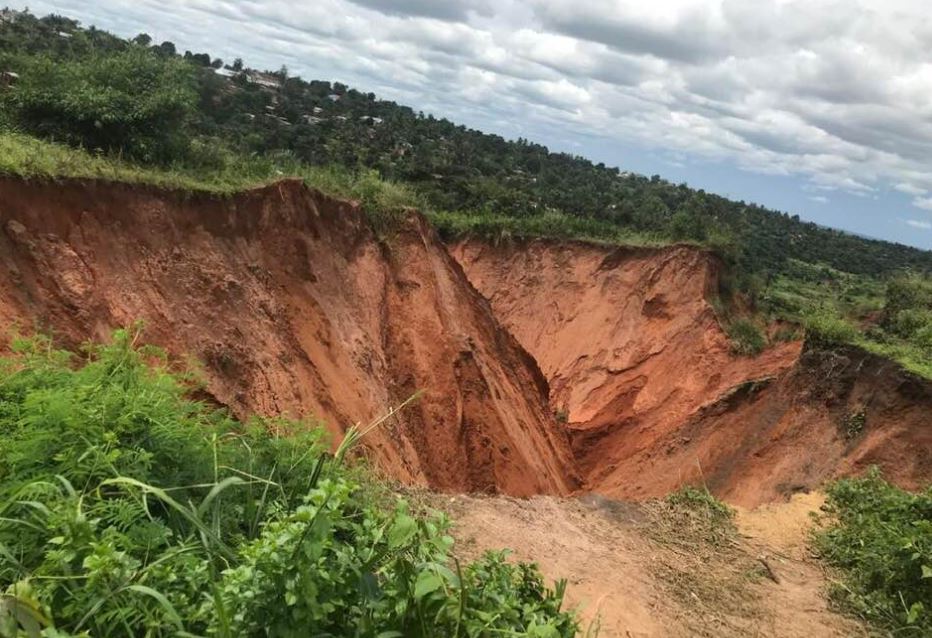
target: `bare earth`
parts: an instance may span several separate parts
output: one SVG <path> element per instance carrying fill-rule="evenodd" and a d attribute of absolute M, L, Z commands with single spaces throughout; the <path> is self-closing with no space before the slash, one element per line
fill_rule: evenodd
<path fill-rule="evenodd" d="M 819 565 L 808 556 L 805 536 L 812 523 L 809 513 L 818 509 L 823 499 L 818 493 L 796 495 L 791 501 L 737 512 L 739 536 L 732 546 L 710 549 L 668 542 L 657 536 L 658 522 L 652 519 L 649 507 L 591 497 L 571 499 L 544 496 L 522 499 L 508 497 L 436 496 L 434 505 L 452 514 L 459 557 L 469 559 L 488 549 L 513 548 L 516 559 L 538 562 L 547 579 L 566 578 L 568 604 L 581 610 L 583 633 L 597 629 L 599 637 L 690 636 L 846 637 L 867 635 L 861 626 L 829 610 L 824 593 L 826 577 Z M 766 573 L 765 563 L 779 582 L 774 582 Z"/>

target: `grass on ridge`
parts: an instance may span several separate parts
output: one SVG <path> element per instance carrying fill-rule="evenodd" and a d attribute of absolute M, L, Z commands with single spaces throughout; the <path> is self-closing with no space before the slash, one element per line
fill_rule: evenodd
<path fill-rule="evenodd" d="M 428 218 L 446 240 L 466 238 L 476 238 L 496 243 L 503 241 L 542 238 L 577 240 L 601 244 L 635 246 L 662 246 L 671 244 L 670 239 L 657 234 L 643 233 L 623 228 L 609 222 L 583 217 L 574 216 L 551 210 L 539 215 L 525 216 L 515 216 L 487 211 L 474 212 L 455 211 L 427 212 Z"/>
<path fill-rule="evenodd" d="M 0 132 L 0 174 L 12 175 L 28 179 L 55 179 L 59 178 L 92 179 L 151 185 L 161 188 L 226 196 L 286 178 L 297 178 L 331 196 L 360 201 L 378 230 L 397 218 L 405 209 L 424 205 L 420 196 L 408 186 L 381 179 L 375 171 L 353 171 L 339 166 L 311 166 L 300 162 L 288 153 L 245 157 L 211 146 L 195 144 L 195 165 L 174 165 L 165 167 L 143 166 L 122 159 L 92 154 L 86 151 L 13 132 Z"/>

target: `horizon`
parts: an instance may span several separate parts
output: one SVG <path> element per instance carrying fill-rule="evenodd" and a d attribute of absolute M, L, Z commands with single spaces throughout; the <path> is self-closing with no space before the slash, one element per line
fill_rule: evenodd
<path fill-rule="evenodd" d="M 735 64 L 756 62 L 740 39 L 756 16 L 728 2 L 664 1 L 662 15 L 636 14 L 627 3 L 589 2 L 575 14 L 559 0 L 533 2 L 528 10 L 512 1 L 493 6 L 483 0 L 438 4 L 416 0 L 328 0 L 325 7 L 288 9 L 284 3 L 231 0 L 217 7 L 201 0 L 144 0 L 128 8 L 113 0 L 82 8 L 75 0 L 29 3 L 34 15 L 57 13 L 126 38 L 147 32 L 155 42 L 173 41 L 180 50 L 205 51 L 229 64 L 236 56 L 255 69 L 288 68 L 291 75 L 340 83 L 510 141 L 521 137 L 549 148 L 645 175 L 658 174 L 668 181 L 799 216 L 802 220 L 867 238 L 932 250 L 932 173 L 922 166 L 923 151 L 932 150 L 932 127 L 923 116 L 928 98 L 915 97 L 914 112 L 894 105 L 885 130 L 878 130 L 883 109 L 838 123 L 814 107 L 823 103 L 856 115 L 859 103 L 878 105 L 881 87 L 810 86 L 782 96 L 786 109 L 764 108 L 764 115 L 746 109 L 735 83 L 751 86 Z M 864 26 L 865 19 L 900 24 L 917 3 L 893 2 L 901 11 L 885 13 L 863 2 L 833 18 L 850 43 L 874 47 L 877 61 L 892 59 L 891 42 Z M 788 34 L 774 34 L 757 22 L 775 61 L 791 41 L 791 58 L 811 45 L 817 28 L 788 20 Z M 730 87 L 730 101 L 658 86 L 658 77 L 675 72 L 682 81 L 706 83 L 702 91 L 710 95 Z M 917 93 L 932 76 L 923 63 L 910 84 L 900 66 L 899 95 Z M 761 13 L 781 11 L 794 20 L 801 15 L 800 3 L 754 2 Z M 737 22 L 734 40 L 719 44 L 709 34 L 720 33 L 724 17 Z M 839 61 L 821 69 L 822 79 L 855 80 L 825 73 L 827 68 L 854 70 Z M 912 32 L 920 44 L 930 22 L 922 18 Z M 538 29 L 510 27 L 523 15 Z M 371 26 L 377 23 L 388 37 L 372 39 Z M 831 57 L 828 52 L 810 52 L 817 63 Z M 809 17 L 820 25 L 828 16 L 814 12 Z M 692 34 L 688 18 L 703 28 Z M 799 95 L 812 100 L 802 111 Z M 553 56 L 554 46 L 566 55 Z M 736 67 L 730 74 L 718 67 Z"/>

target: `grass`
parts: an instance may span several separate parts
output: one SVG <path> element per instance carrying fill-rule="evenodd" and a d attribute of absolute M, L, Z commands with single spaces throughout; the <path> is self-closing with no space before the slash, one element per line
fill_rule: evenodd
<path fill-rule="evenodd" d="M 838 481 L 829 488 L 822 527 L 814 533 L 814 545 L 823 559 L 840 570 L 841 578 L 832 585 L 830 593 L 834 602 L 843 610 L 870 622 L 876 627 L 897 636 L 932 636 L 932 486 L 916 493 L 907 492 L 885 481 L 875 468 L 865 476 Z"/>
<path fill-rule="evenodd" d="M 755 322 L 747 318 L 738 318 L 727 323 L 725 327 L 725 330 L 731 341 L 733 351 L 738 354 L 745 356 L 753 356 L 758 354 L 764 350 L 767 345 L 767 339 L 764 333 Z"/>
<path fill-rule="evenodd" d="M 495 243 L 536 238 L 570 239 L 602 244 L 636 246 L 663 246 L 672 244 L 671 239 L 656 234 L 640 233 L 600 220 L 570 215 L 551 210 L 539 215 L 525 216 L 514 216 L 486 211 L 476 212 L 450 211 L 434 212 L 428 211 L 427 216 L 445 240 L 475 238 Z"/>
<path fill-rule="evenodd" d="M 704 487 L 685 486 L 665 497 L 644 503 L 647 519 L 645 532 L 654 542 L 673 550 L 666 554 L 658 554 L 654 567 L 655 573 L 669 593 L 689 613 L 682 619 L 693 636 L 748 635 L 748 628 L 760 624 L 759 594 L 748 588 L 749 583 L 760 575 L 760 564 L 741 547 L 732 509 L 717 499 Z"/>
<path fill-rule="evenodd" d="M 122 159 L 88 153 L 83 150 L 12 132 L 0 132 L 0 173 L 30 179 L 96 179 L 154 186 L 167 189 L 227 196 L 286 178 L 302 179 L 306 184 L 332 196 L 361 202 L 377 231 L 386 229 L 397 223 L 406 210 L 423 206 L 422 198 L 409 186 L 381 179 L 374 171 L 354 171 L 338 166 L 311 166 L 300 162 L 287 153 L 247 157 L 239 156 L 214 147 L 194 145 L 192 164 L 161 167 L 139 165 Z"/>
<path fill-rule="evenodd" d="M 885 307 L 887 282 L 873 278 L 849 274 L 831 268 L 792 260 L 786 273 L 777 277 L 765 289 L 760 304 L 764 313 L 772 317 L 801 324 L 814 341 L 825 347 L 850 344 L 899 363 L 908 371 L 928 379 L 932 379 L 932 349 L 912 340 L 905 339 L 879 326 L 878 321 Z"/>

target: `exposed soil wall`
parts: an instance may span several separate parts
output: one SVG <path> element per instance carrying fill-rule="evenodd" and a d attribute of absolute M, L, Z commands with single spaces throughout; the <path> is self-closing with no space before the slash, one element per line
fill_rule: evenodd
<path fill-rule="evenodd" d="M 568 494 L 583 489 L 621 498 L 660 496 L 687 482 L 703 481 L 729 501 L 751 506 L 816 486 L 827 479 L 878 464 L 901 485 L 915 488 L 932 480 L 932 384 L 857 349 L 827 351 L 784 342 L 753 358 L 734 356 L 707 298 L 716 287 L 720 264 L 708 253 L 692 247 L 612 248 L 576 242 L 535 242 L 498 247 L 466 242 L 446 249 L 421 216 L 413 212 L 391 237 L 378 241 L 360 210 L 289 180 L 229 198 L 185 195 L 144 187 L 88 181 L 34 182 L 0 177 L 0 328 L 50 331 L 63 346 L 107 337 L 112 329 L 142 319 L 147 323 L 144 339 L 202 363 L 210 395 L 237 413 L 322 418 L 336 438 L 352 423 L 366 423 L 420 389 L 424 396 L 365 441 L 369 455 L 388 476 L 449 491 Z"/>
<path fill-rule="evenodd" d="M 613 248 L 574 242 L 537 241 L 496 247 L 474 241 L 450 248 L 472 282 L 490 301 L 497 317 L 537 360 L 550 383 L 551 403 L 566 417 L 580 469 L 590 489 L 618 498 L 661 496 L 686 482 L 702 481 L 733 502 L 752 505 L 821 483 L 827 478 L 879 463 L 906 486 L 932 479 L 932 411 L 927 399 L 932 384 L 918 380 L 900 383 L 898 367 L 870 356 L 828 372 L 817 365 L 818 353 L 808 352 L 800 359 L 801 342 L 781 343 L 754 358 L 734 356 L 707 297 L 717 286 L 719 263 L 711 254 L 685 245 L 662 248 Z M 838 424 L 850 413 L 856 414 L 867 393 L 872 397 L 865 432 L 850 438 Z M 844 392 L 830 389 L 845 369 Z"/>
<path fill-rule="evenodd" d="M 501 491 L 517 495 L 570 492 L 578 483 L 566 434 L 554 419 L 547 404 L 547 384 L 534 363 L 506 330 L 501 330 L 487 307 L 421 217 L 413 213 L 398 233 L 383 244 L 375 239 L 361 211 L 289 180 L 231 198 L 183 195 L 144 187 L 96 182 L 42 183 L 0 178 L 0 321 L 3 327 L 49 330 L 65 346 L 107 337 L 111 329 L 141 319 L 146 322 L 145 338 L 181 357 L 192 356 L 202 361 L 211 394 L 239 414 L 315 415 L 337 436 L 351 424 L 368 422 L 419 389 L 424 397 L 367 440 L 369 455 L 392 477 L 445 490 Z"/>

